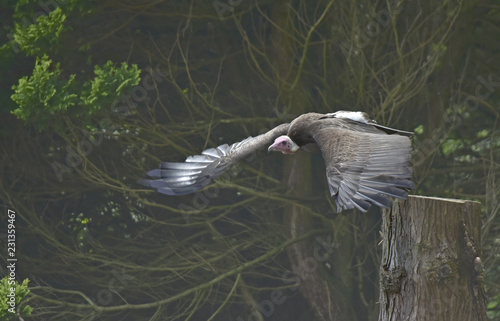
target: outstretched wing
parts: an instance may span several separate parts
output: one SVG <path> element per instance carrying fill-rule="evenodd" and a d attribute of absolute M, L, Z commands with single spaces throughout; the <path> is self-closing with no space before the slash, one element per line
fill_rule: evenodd
<path fill-rule="evenodd" d="M 336 197 L 337 210 L 357 208 L 365 213 L 372 204 L 390 209 L 392 202 L 390 197 L 406 199 L 408 191 L 416 186 L 410 179 L 412 170 L 409 164 L 411 148 L 411 142 L 409 137 L 394 134 L 390 135 L 367 124 L 357 123 L 350 120 L 332 120 L 332 122 L 345 122 L 345 126 L 321 126 L 321 129 L 314 133 L 313 137 L 320 148 L 326 163 L 326 173 L 331 195 Z"/>
<path fill-rule="evenodd" d="M 148 176 L 155 178 L 154 180 L 142 179 L 137 182 L 141 184 L 150 187 L 155 188 L 158 192 L 169 195 L 181 195 L 193 193 L 212 182 L 213 179 L 221 175 L 234 161 L 231 157 L 232 153 L 239 147 L 243 146 L 252 138 L 250 137 L 242 141 L 231 145 L 225 144 L 219 146 L 215 148 L 211 148 L 204 151 L 200 155 L 188 156 L 184 163 L 170 162 L 165 162 L 160 164 L 159 169 L 155 169 L 148 172 Z"/>
<path fill-rule="evenodd" d="M 276 137 L 286 134 L 288 130 L 289 124 L 282 124 L 263 134 L 255 137 L 249 137 L 240 142 L 235 143 L 231 145 L 225 144 L 205 150 L 200 155 L 188 156 L 184 163 L 168 162 L 160 163 L 160 168 L 149 171 L 147 174 L 155 179 L 142 179 L 138 181 L 139 184 L 156 189 L 158 192 L 169 195 L 181 195 L 193 193 L 212 182 L 216 178 L 222 174 L 232 165 L 241 159 L 272 143 Z"/>

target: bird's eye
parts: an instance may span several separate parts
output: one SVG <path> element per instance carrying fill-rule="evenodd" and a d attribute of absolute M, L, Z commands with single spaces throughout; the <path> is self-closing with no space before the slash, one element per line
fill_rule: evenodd
<path fill-rule="evenodd" d="M 286 144 L 286 142 L 284 140 L 281 144 L 281 145 L 285 146 Z"/>

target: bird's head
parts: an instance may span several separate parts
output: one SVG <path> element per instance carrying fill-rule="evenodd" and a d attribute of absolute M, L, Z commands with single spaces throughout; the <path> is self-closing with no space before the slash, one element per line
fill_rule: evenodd
<path fill-rule="evenodd" d="M 279 151 L 283 153 L 284 154 L 292 154 L 296 152 L 300 147 L 294 142 L 286 135 L 284 135 L 277 138 L 276 138 L 273 144 L 269 146 L 268 151 L 268 152 L 273 151 Z"/>

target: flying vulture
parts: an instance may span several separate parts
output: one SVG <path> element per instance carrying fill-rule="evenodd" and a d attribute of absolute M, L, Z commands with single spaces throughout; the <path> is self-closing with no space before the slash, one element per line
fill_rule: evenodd
<path fill-rule="evenodd" d="M 137 181 L 141 184 L 155 189 L 161 193 L 169 195 L 182 195 L 192 193 L 209 184 L 236 162 L 269 145 L 268 151 L 278 151 L 284 154 L 292 154 L 305 145 L 315 144 L 321 151 L 326 164 L 326 173 L 330 194 L 335 197 L 338 211 L 356 208 L 364 212 L 368 210 L 372 204 L 387 208 L 391 206 L 391 197 L 406 199 L 408 191 L 414 188 L 415 184 L 410 180 L 412 171 L 409 164 L 411 148 L 410 137 L 412 133 L 385 127 L 370 119 L 365 112 L 338 111 L 326 114 L 312 113 L 303 114 L 289 123 L 282 124 L 257 137 L 250 137 L 231 145 L 225 144 L 203 151 L 201 155 L 189 156 L 183 163 L 165 162 L 160 164 L 160 168 L 149 171 L 148 175 L 156 179 L 150 180 L 144 179 Z"/>

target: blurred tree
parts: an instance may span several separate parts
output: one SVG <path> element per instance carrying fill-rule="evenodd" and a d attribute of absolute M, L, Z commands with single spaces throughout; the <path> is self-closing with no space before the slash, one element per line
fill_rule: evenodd
<path fill-rule="evenodd" d="M 327 189 L 321 156 L 313 155 L 289 159 L 276 155 L 250 158 L 213 186 L 193 195 L 172 198 L 142 189 L 134 182 L 163 160 L 179 161 L 210 146 L 237 141 L 273 127 L 306 111 L 365 110 L 382 124 L 408 130 L 418 129 L 415 141 L 415 174 L 419 193 L 481 200 L 485 206 L 483 234 L 491 317 L 495 317 L 500 279 L 498 248 L 499 211 L 498 158 L 500 143 L 496 129 L 498 114 L 497 29 L 486 32 L 499 22 L 498 10 L 487 1 L 468 2 L 276 1 L 93 1 L 42 2 L 22 0 L 11 12 L 9 34 L 27 34 L 24 38 L 6 37 L 0 54 L 17 67 L 8 71 L 12 87 L 31 72 L 37 61 L 53 61 L 45 76 L 56 75 L 55 97 L 74 97 L 75 113 L 60 114 L 61 129 L 55 129 L 47 112 L 58 106 L 49 102 L 46 110 L 32 120 L 47 124 L 41 133 L 4 112 L 0 193 L 4 207 L 14 207 L 18 213 L 19 278 L 31 278 L 27 303 L 33 308 L 32 319 L 85 320 L 229 320 L 339 320 L 348 313 L 358 320 L 377 319 L 380 214 L 375 208 L 369 215 L 353 212 L 337 216 Z M 107 69 L 107 61 L 128 63 L 121 74 L 117 63 Z M 74 76 L 80 86 L 63 86 Z"/>

